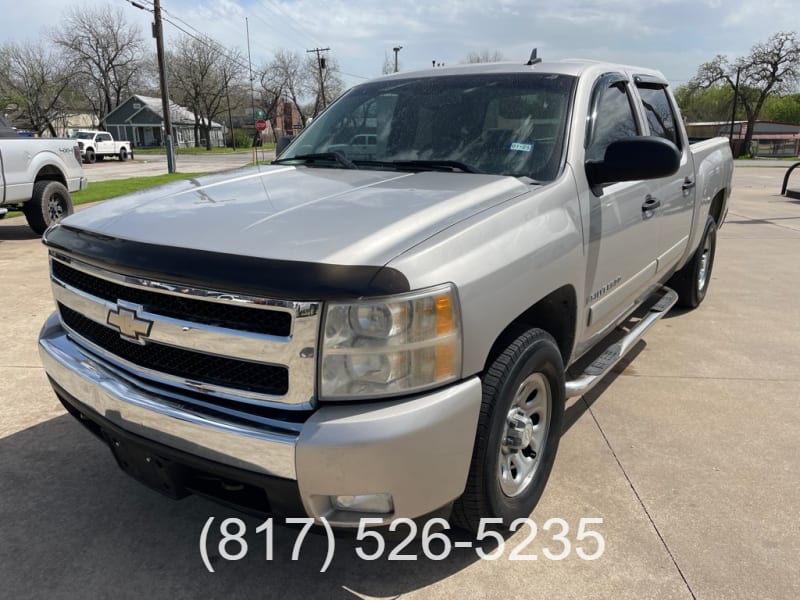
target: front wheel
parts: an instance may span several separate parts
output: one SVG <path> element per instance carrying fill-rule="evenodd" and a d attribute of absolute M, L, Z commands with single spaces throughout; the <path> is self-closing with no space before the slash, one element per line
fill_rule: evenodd
<path fill-rule="evenodd" d="M 35 183 L 31 199 L 22 206 L 27 221 L 32 230 L 38 234 L 42 235 L 50 225 L 58 222 L 73 212 L 73 205 L 68 189 L 59 181 L 41 180 Z"/>
<path fill-rule="evenodd" d="M 90 148 L 86 150 L 84 155 L 84 159 L 86 163 L 91 164 L 95 163 L 96 159 L 96 157 L 95 153 L 93 149 Z"/>
<path fill-rule="evenodd" d="M 452 517 L 455 524 L 476 532 L 483 517 L 501 518 L 506 527 L 517 518 L 528 517 L 538 502 L 548 480 L 555 458 L 561 434 L 565 397 L 564 369 L 561 355 L 555 340 L 543 330 L 531 329 L 518 337 L 498 356 L 483 377 L 483 397 L 472 460 L 465 492 L 455 504 Z"/>
<path fill-rule="evenodd" d="M 717 227 L 713 217 L 708 216 L 704 231 L 699 247 L 690 261 L 670 279 L 667 285 L 675 290 L 679 296 L 678 305 L 687 308 L 695 308 L 704 300 L 710 283 L 715 254 L 717 231 Z"/>

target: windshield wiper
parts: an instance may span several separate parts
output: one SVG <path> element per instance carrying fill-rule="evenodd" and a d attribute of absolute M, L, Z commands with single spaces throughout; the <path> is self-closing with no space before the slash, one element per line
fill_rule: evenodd
<path fill-rule="evenodd" d="M 447 160 L 408 160 L 406 161 L 394 161 L 390 163 L 398 168 L 409 168 L 414 169 L 418 168 L 422 170 L 428 169 L 435 170 L 459 170 L 468 173 L 484 173 L 482 171 L 473 166 L 459 161 Z"/>
<path fill-rule="evenodd" d="M 358 167 L 353 162 L 346 158 L 343 153 L 336 151 L 331 151 L 327 152 L 305 154 L 274 160 L 271 164 L 281 164 L 296 160 L 308 163 L 313 163 L 317 161 L 333 161 L 337 163 L 341 166 L 348 169 L 357 169 Z"/>

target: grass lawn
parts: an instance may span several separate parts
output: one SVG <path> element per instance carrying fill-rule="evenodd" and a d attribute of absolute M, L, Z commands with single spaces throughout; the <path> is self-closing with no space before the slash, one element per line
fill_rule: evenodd
<path fill-rule="evenodd" d="M 73 205 L 77 205 L 109 199 L 126 194 L 158 186 L 170 182 L 189 178 L 201 175 L 201 173 L 175 173 L 154 176 L 136 177 L 124 179 L 90 183 L 87 189 L 72 194 Z M 7 217 L 20 216 L 21 212 L 8 212 Z"/>

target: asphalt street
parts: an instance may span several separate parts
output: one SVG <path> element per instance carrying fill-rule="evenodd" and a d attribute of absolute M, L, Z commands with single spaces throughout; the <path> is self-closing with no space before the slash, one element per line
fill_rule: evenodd
<path fill-rule="evenodd" d="M 674 311 L 653 328 L 599 388 L 568 404 L 562 442 L 550 482 L 532 518 L 539 533 L 529 544 L 530 527 L 524 527 L 506 541 L 504 554 L 497 560 L 479 559 L 474 549 L 458 548 L 441 561 L 426 559 L 418 541 L 402 551 L 420 558 L 408 561 L 364 560 L 357 555 L 355 541 L 337 538 L 331 565 L 320 574 L 329 546 L 324 535 L 305 538 L 294 561 L 291 555 L 300 530 L 275 527 L 271 560 L 267 560 L 267 533 L 255 533 L 260 521 L 195 496 L 176 502 L 142 487 L 118 470 L 109 451 L 67 416 L 48 386 L 36 349 L 37 331 L 53 307 L 48 284 L 46 250 L 20 217 L 0 222 L 0 305 L 5 308 L 0 351 L 0 598 L 397 598 L 709 598 L 796 598 L 800 589 L 800 462 L 800 403 L 800 304 L 796 301 L 800 273 L 800 203 L 778 196 L 784 169 L 737 166 L 728 220 L 720 232 L 711 286 L 704 304 L 694 312 Z M 582 518 L 603 519 L 590 527 L 602 534 L 606 548 L 595 561 L 578 556 L 576 534 Z M 219 547 L 221 519 L 242 518 L 248 545 L 240 561 L 225 559 L 242 547 Z M 544 529 L 553 517 L 569 525 L 570 551 L 561 559 L 560 524 Z M 514 547 L 537 560 L 511 560 Z M 90 177 L 111 166 L 110 162 L 88 167 Z M 144 172 L 144 160 L 117 166 Z M 212 516 L 209 539 L 201 544 L 201 533 Z M 205 549 L 213 574 L 205 567 L 200 548 Z M 585 552 L 598 549 L 588 541 Z"/>

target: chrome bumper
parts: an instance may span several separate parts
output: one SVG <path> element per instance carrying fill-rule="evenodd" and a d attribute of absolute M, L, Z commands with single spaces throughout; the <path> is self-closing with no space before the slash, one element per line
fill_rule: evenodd
<path fill-rule="evenodd" d="M 397 517 L 419 517 L 449 504 L 464 492 L 481 402 L 481 381 L 476 377 L 411 399 L 323 406 L 304 423 L 299 435 L 279 433 L 214 419 L 132 385 L 70 340 L 54 313 L 45 324 L 40 334 L 39 351 L 46 372 L 58 386 L 117 427 L 139 436 L 196 456 L 258 473 L 296 480 L 306 512 L 317 519 L 324 516 L 335 526 L 357 526 L 360 516 L 379 517 L 386 523 Z M 394 510 L 388 514 L 359 514 L 333 510 L 331 496 L 351 496 L 363 494 L 390 494 Z"/>
<path fill-rule="evenodd" d="M 46 322 L 40 334 L 39 345 L 40 354 L 46 373 L 63 389 L 115 425 L 129 432 L 188 453 L 250 471 L 292 479 L 296 479 L 295 454 L 296 436 L 263 430 L 213 418 L 199 413 L 195 413 L 166 399 L 137 388 L 115 374 L 70 340 L 54 314 Z"/>

